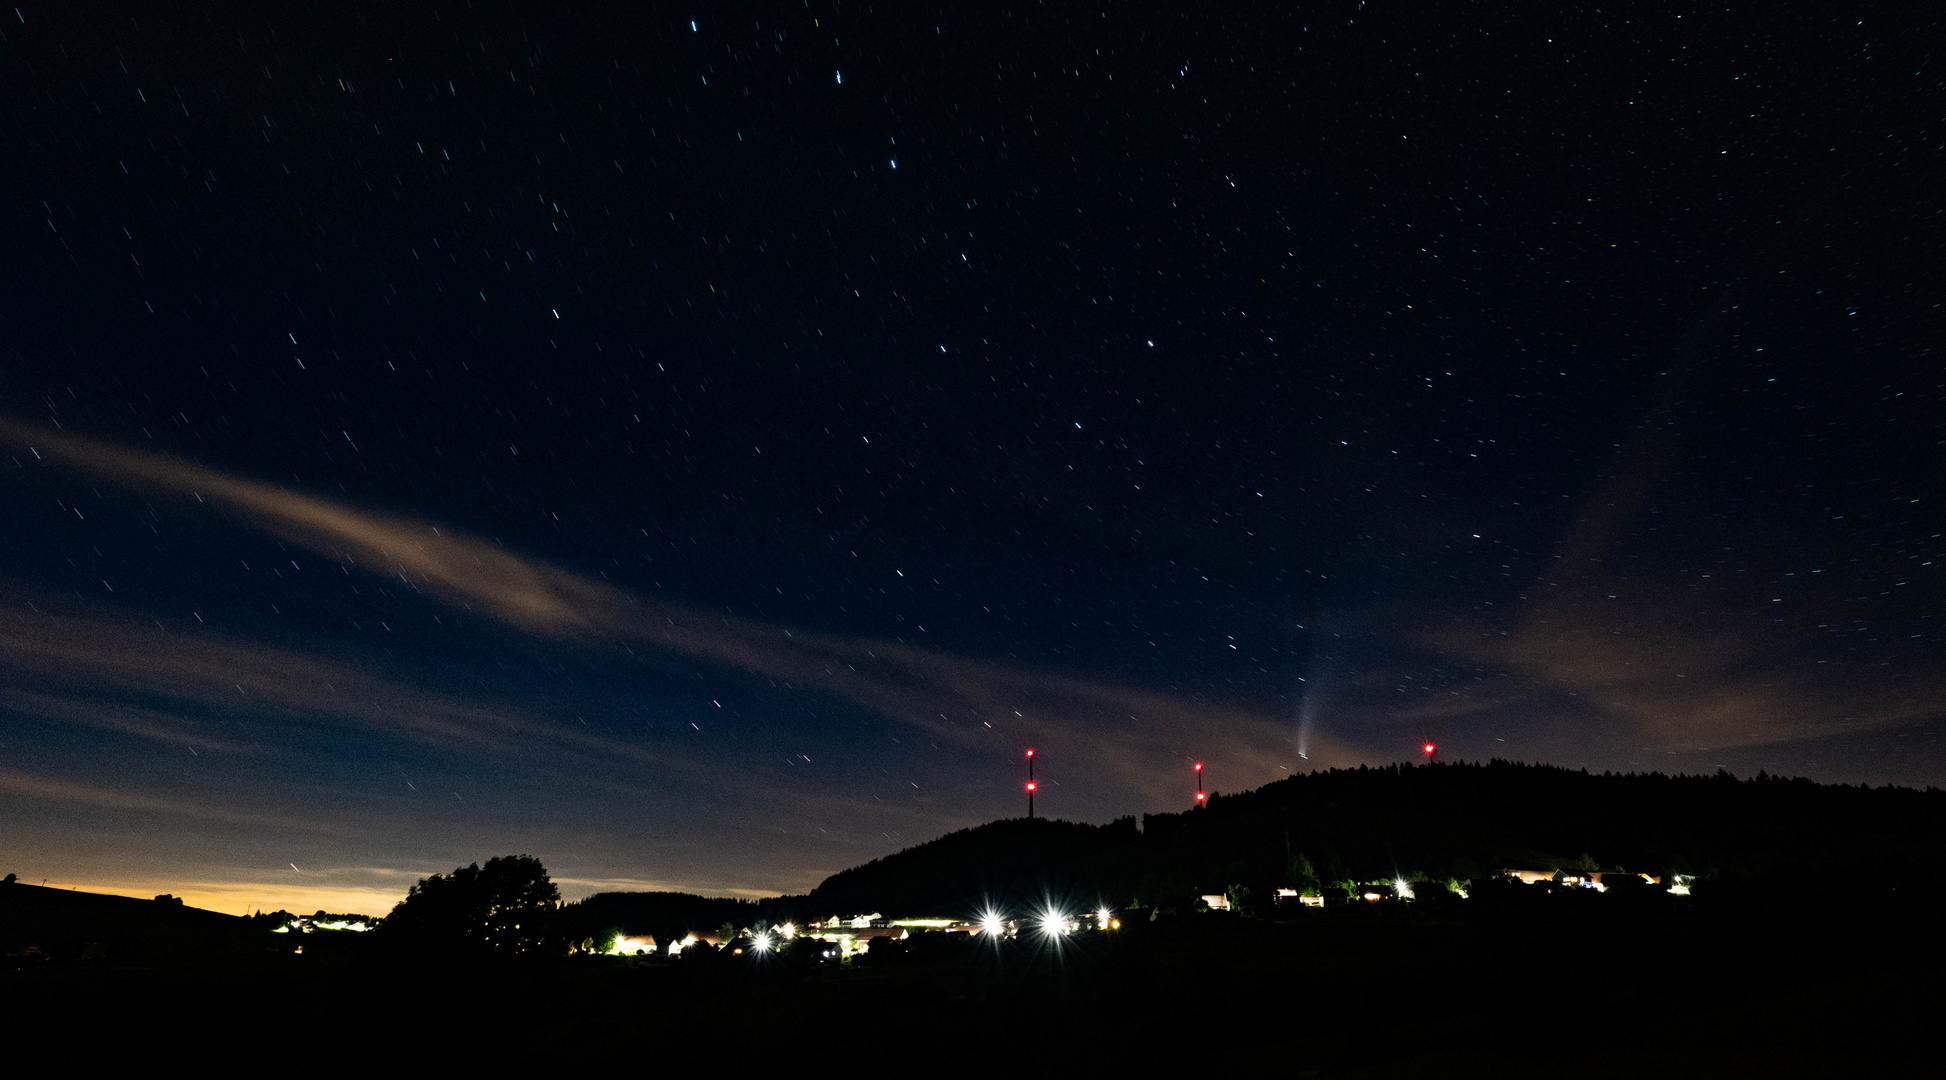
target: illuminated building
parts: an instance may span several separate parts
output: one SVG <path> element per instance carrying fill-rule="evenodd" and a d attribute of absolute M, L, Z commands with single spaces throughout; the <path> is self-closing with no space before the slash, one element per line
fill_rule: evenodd
<path fill-rule="evenodd" d="M 849 957 L 865 950 L 872 939 L 881 937 L 902 940 L 910 935 L 912 922 L 927 923 L 937 920 L 901 920 L 902 924 L 896 925 L 877 912 L 849 917 L 832 916 L 826 919 L 814 921 L 798 931 L 799 935 L 835 944 L 841 957 Z"/>
<path fill-rule="evenodd" d="M 619 934 L 610 945 L 607 951 L 608 955 L 632 956 L 637 955 L 654 955 L 658 950 L 657 942 L 652 936 L 644 935 L 631 936 Z"/>

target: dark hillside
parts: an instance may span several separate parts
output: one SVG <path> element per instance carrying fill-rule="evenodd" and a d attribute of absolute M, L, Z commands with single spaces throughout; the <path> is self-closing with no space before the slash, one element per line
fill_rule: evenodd
<path fill-rule="evenodd" d="M 1132 816 L 1101 826 L 1042 819 L 1007 819 L 960 831 L 830 876 L 798 905 L 813 913 L 823 915 L 879 910 L 889 914 L 973 915 L 989 902 L 1008 905 L 1044 894 L 1067 896 L 1079 890 L 1091 891 L 1134 855 L 1141 839 Z"/>
<path fill-rule="evenodd" d="M 751 922 L 758 909 L 755 904 L 731 898 L 714 898 L 675 892 L 613 892 L 595 894 L 562 909 L 559 922 L 560 934 L 570 941 L 597 938 L 607 932 L 651 936 L 661 943 L 681 940 L 687 933 L 712 934 L 725 922 L 741 928 Z"/>
<path fill-rule="evenodd" d="M 1467 878 L 1501 867 L 1620 869 L 1658 874 L 1672 871 L 1709 877 L 1801 873 L 1838 874 L 1859 879 L 1932 870 L 1946 853 L 1946 791 L 1821 785 L 1802 779 L 1646 774 L 1600 774 L 1494 760 L 1485 764 L 1447 764 L 1339 770 L 1296 776 L 1248 793 L 1212 798 L 1209 810 L 1147 818 L 1143 847 L 1157 868 L 1188 866 L 1201 877 L 1233 863 L 1257 879 L 1281 869 L 1285 848 L 1325 859 L 1335 854 L 1359 881 L 1416 872 L 1433 877 Z"/>
<path fill-rule="evenodd" d="M 55 960 L 101 959 L 117 963 L 189 957 L 226 956 L 258 947 L 262 935 L 253 932 L 251 920 L 183 905 L 182 900 L 166 896 L 148 900 L 115 895 L 49 888 L 9 880 L 0 884 L 0 953 L 17 956 L 29 953 Z"/>
<path fill-rule="evenodd" d="M 559 931 L 571 941 L 598 937 L 607 932 L 651 935 L 659 942 L 678 940 L 688 933 L 711 933 L 726 922 L 743 929 L 761 918 L 774 924 L 880 911 L 889 916 L 937 915 L 971 916 L 990 903 L 1007 910 L 1049 893 L 1065 897 L 1084 886 L 1092 903 L 1097 881 L 1116 878 L 1116 867 L 1128 862 L 1140 838 L 1133 817 L 1100 826 L 1041 819 L 1010 819 L 962 830 L 831 876 L 807 896 L 786 896 L 758 903 L 677 893 L 601 893 L 561 909 Z"/>
<path fill-rule="evenodd" d="M 965 830 L 832 876 L 806 897 L 774 901 L 824 914 L 874 911 L 972 916 L 985 900 L 1018 906 L 1046 894 L 1080 903 L 1169 903 L 1243 884 L 1260 897 L 1281 884 L 1302 884 L 1302 862 L 1309 862 L 1319 885 L 1335 880 L 1380 881 L 1396 877 L 1470 880 L 1504 867 L 1698 874 L 1708 884 L 1795 876 L 1856 883 L 1929 880 L 1946 861 L 1946 791 L 1821 785 L 1799 778 L 1591 774 L 1548 766 L 1496 761 L 1336 770 L 1296 776 L 1247 793 L 1213 796 L 1205 809 L 1146 816 L 1139 834 L 1128 818 L 1106 826 L 1014 819 Z"/>

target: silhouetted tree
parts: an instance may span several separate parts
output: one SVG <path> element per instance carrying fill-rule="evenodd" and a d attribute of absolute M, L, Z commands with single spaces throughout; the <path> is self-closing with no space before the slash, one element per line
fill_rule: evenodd
<path fill-rule="evenodd" d="M 1303 895 L 1317 896 L 1321 883 L 1314 865 L 1304 853 L 1300 852 L 1293 855 L 1288 859 L 1283 881 L 1284 885 L 1297 889 Z"/>
<path fill-rule="evenodd" d="M 1236 913 L 1245 915 L 1254 914 L 1253 890 L 1242 884 L 1231 884 L 1225 890 L 1225 895 L 1229 902 L 1231 910 Z"/>
<path fill-rule="evenodd" d="M 394 940 L 420 947 L 443 950 L 506 954 L 547 951 L 550 945 L 547 934 L 549 920 L 559 901 L 559 893 L 541 863 L 528 855 L 493 858 L 483 867 L 475 864 L 420 880 L 381 923 L 381 930 Z"/>

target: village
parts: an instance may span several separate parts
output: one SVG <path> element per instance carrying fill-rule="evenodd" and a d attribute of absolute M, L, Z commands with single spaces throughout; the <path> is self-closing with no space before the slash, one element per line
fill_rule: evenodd
<path fill-rule="evenodd" d="M 964 934 L 1000 942 L 1028 935 L 1051 940 L 1082 933 L 1112 933 L 1122 929 L 1122 917 L 1108 906 L 1078 913 L 1053 904 L 1038 913 L 1019 917 L 988 910 L 976 918 L 925 916 L 890 917 L 877 912 L 768 925 L 761 920 L 741 929 L 728 924 L 710 932 L 693 931 L 663 942 L 647 934 L 617 933 L 604 942 L 591 942 L 587 951 L 614 956 L 679 956 L 699 946 L 736 955 L 761 955 L 800 942 L 823 942 L 822 958 L 843 961 L 870 953 L 876 942 L 898 943 L 922 934 Z M 1271 913 L 1288 916 L 1302 910 L 1359 905 L 1385 907 L 1421 903 L 1436 904 L 1467 900 L 1471 893 L 1465 883 L 1397 878 L 1389 882 L 1341 883 L 1344 887 L 1274 890 Z M 1663 892 L 1672 896 L 1688 896 L 1692 875 L 1671 875 L 1665 888 L 1663 877 L 1641 873 L 1501 868 L 1490 877 L 1489 882 L 1530 887 L 1539 892 L 1579 890 L 1594 894 Z M 1241 914 L 1236 892 L 1199 894 L 1190 905 L 1138 907 L 1127 914 L 1148 921 L 1200 913 Z M 307 929 L 364 929 L 356 923 L 312 921 Z"/>

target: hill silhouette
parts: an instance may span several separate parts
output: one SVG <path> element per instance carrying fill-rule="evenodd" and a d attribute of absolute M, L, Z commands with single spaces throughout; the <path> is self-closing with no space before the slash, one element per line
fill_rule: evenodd
<path fill-rule="evenodd" d="M 1025 902 L 1043 894 L 1065 897 L 1116 878 L 1119 867 L 1141 842 L 1134 817 L 1125 817 L 1103 826 L 1044 819 L 1006 819 L 966 829 L 832 875 L 801 900 L 800 907 L 825 914 L 875 910 L 903 915 L 938 914 L 960 916 L 976 914 L 986 905 Z"/>
<path fill-rule="evenodd" d="M 568 940 L 579 941 L 612 932 L 635 936 L 651 936 L 659 943 L 678 941 L 690 933 L 712 933 L 725 922 L 740 928 L 771 914 L 755 902 L 674 892 L 609 892 L 595 894 L 562 909 L 559 920 L 560 931 Z"/>
<path fill-rule="evenodd" d="M 1261 894 L 1303 876 L 1300 854 L 1319 880 L 1477 879 L 1501 868 L 1606 870 L 1695 875 L 1715 884 L 1787 876 L 1869 881 L 1930 881 L 1946 858 L 1946 791 L 1824 784 L 1798 778 L 1591 773 L 1557 767 L 1496 761 L 1340 769 L 1297 775 L 1246 793 L 1212 796 L 1204 809 L 1144 816 L 1139 833 L 1130 818 L 1103 826 L 1015 819 L 964 830 L 831 876 L 798 904 L 814 909 L 970 914 L 984 897 L 1019 904 L 1050 894 L 1077 903 L 1169 903 L 1241 884 Z"/>
<path fill-rule="evenodd" d="M 151 900 L 38 886 L 15 881 L 0 882 L 0 953 L 11 956 L 28 955 L 58 960 L 101 960 L 115 962 L 229 955 L 248 950 L 257 942 L 250 919 L 187 906 L 174 896 L 160 896 Z"/>
<path fill-rule="evenodd" d="M 1204 808 L 1095 825 L 1047 819 L 1006 819 L 955 832 L 830 876 L 809 893 L 752 903 L 674 894 L 602 894 L 570 907 L 577 925 L 600 923 L 658 937 L 761 918 L 774 922 L 870 912 L 972 918 L 988 907 L 1015 914 L 1032 912 L 1051 899 L 1069 907 L 1178 904 L 1240 885 L 1260 899 L 1279 886 L 1392 880 L 1477 881 L 1502 868 L 1624 871 L 1698 876 L 1700 891 L 1724 892 L 1789 881 L 1840 881 L 1855 889 L 1928 889 L 1946 864 L 1946 791 L 1820 784 L 1801 778 L 1604 773 L 1494 760 L 1329 770 L 1297 775 L 1245 793 L 1212 795 Z"/>

